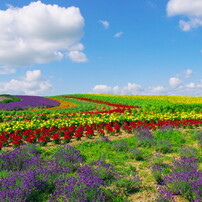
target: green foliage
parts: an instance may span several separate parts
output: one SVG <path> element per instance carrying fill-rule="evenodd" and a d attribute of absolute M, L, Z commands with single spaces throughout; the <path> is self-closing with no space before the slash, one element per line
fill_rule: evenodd
<path fill-rule="evenodd" d="M 168 130 L 160 130 L 154 131 L 154 138 L 157 140 L 166 140 L 170 141 L 171 144 L 176 146 L 180 146 L 181 144 L 185 143 L 185 140 L 184 135 L 186 135 L 182 132 L 177 130 L 170 129 Z"/>
<path fill-rule="evenodd" d="M 161 140 L 157 139 L 155 143 L 155 147 L 154 145 L 156 151 L 159 152 L 164 153 L 162 154 L 171 153 L 173 150 L 172 145 L 171 145 L 169 140 Z"/>
<path fill-rule="evenodd" d="M 120 140 L 113 142 L 111 145 L 111 149 L 118 152 L 127 152 L 129 150 L 129 146 L 130 146 L 128 142 L 124 140 Z"/>
<path fill-rule="evenodd" d="M 198 152 L 196 148 L 191 147 L 187 146 L 182 146 L 184 147 L 180 147 L 179 150 L 179 154 L 181 157 L 188 158 L 197 158 L 198 154 Z"/>
<path fill-rule="evenodd" d="M 3 170 L 1 171 L 0 172 L 0 179 L 5 177 L 9 176 L 10 173 L 4 170 Z"/>
<path fill-rule="evenodd" d="M 128 156 L 130 157 L 128 158 L 134 159 L 138 161 L 140 161 L 145 159 L 145 156 L 143 152 L 141 151 L 143 150 L 139 150 L 139 149 L 135 147 L 136 148 L 132 148 L 129 152 Z"/>
<path fill-rule="evenodd" d="M 104 101 L 119 104 L 135 106 L 138 106 L 142 108 L 141 110 L 137 110 L 140 112 L 151 112 L 155 113 L 178 112 L 202 112 L 202 104 L 190 104 L 172 103 L 165 100 L 153 100 L 152 98 L 149 100 L 140 99 L 128 98 L 129 97 L 125 98 L 120 96 L 118 97 L 104 95 L 100 96 L 98 95 L 84 94 L 73 94 L 68 96 L 71 96 L 87 98 Z M 135 109 L 134 113 L 138 112 L 137 111 Z"/>

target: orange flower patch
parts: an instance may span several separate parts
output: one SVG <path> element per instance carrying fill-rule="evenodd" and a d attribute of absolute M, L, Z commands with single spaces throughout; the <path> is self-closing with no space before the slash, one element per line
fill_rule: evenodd
<path fill-rule="evenodd" d="M 44 108 L 43 110 L 50 110 L 63 109 L 76 107 L 79 105 L 66 101 L 55 98 L 46 97 L 46 98 L 60 102 L 60 105 L 55 107 L 48 108 Z M 33 109 L 30 111 L 40 111 L 41 109 Z"/>

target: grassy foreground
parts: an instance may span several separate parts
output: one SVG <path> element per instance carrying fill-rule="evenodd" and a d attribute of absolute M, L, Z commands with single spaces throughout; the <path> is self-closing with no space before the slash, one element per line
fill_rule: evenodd
<path fill-rule="evenodd" d="M 166 128 L 160 130 L 152 131 L 145 129 L 134 130 L 131 135 L 124 133 L 106 137 L 88 139 L 84 141 L 68 143 L 72 146 L 61 145 L 52 147 L 41 147 L 32 144 L 7 152 L 3 149 L 0 155 L 0 201 L 9 201 L 13 200 L 18 201 L 115 201 L 176 201 L 180 202 L 193 201 L 201 201 L 202 197 L 202 186 L 201 182 L 202 176 L 202 133 L 200 129 L 196 130 L 175 130 L 171 128 Z"/>

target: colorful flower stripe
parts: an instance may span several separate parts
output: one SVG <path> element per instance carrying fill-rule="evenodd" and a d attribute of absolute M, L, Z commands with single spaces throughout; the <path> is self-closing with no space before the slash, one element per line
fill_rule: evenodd
<path fill-rule="evenodd" d="M 88 98 L 79 97 L 73 96 L 62 96 L 68 98 L 72 98 L 86 101 L 90 102 L 101 103 L 99 104 L 104 104 L 115 107 L 119 108 L 117 107 L 122 108 L 129 108 L 127 109 L 132 108 L 140 108 L 138 107 L 127 105 L 117 104 L 104 101 L 96 100 Z"/>
<path fill-rule="evenodd" d="M 201 113 L 197 114 L 185 113 L 187 112 L 181 113 L 175 113 L 157 114 L 148 114 L 140 113 L 132 114 L 128 112 L 124 112 L 126 113 L 99 114 L 95 114 L 93 115 L 89 114 L 85 114 L 67 115 L 66 118 L 64 114 L 62 119 L 61 117 L 53 118 L 45 119 L 45 120 L 37 118 L 37 116 L 33 118 L 29 121 L 12 121 L 0 123 L 0 132 L 5 131 L 12 132 L 16 130 L 25 130 L 30 128 L 32 129 L 49 128 L 53 126 L 60 128 L 60 127 L 73 125 L 77 126 L 81 124 L 83 125 L 96 123 L 94 124 L 103 123 L 104 123 L 116 121 L 120 122 L 127 121 L 129 122 L 134 121 L 141 121 L 145 120 L 149 122 L 151 121 L 155 121 L 156 122 L 160 120 L 162 121 L 173 120 L 173 121 L 178 120 L 199 120 L 199 122 L 202 118 L 202 114 Z"/>
<path fill-rule="evenodd" d="M 59 118 L 67 118 L 66 116 L 70 115 L 72 118 L 72 116 L 76 116 L 78 114 L 88 114 L 92 115 L 99 114 L 106 114 L 119 113 L 123 113 L 126 111 L 131 112 L 131 109 L 129 108 L 133 108 L 135 107 L 125 106 L 125 105 L 121 107 L 118 105 L 119 107 L 114 109 L 107 110 L 103 110 L 93 109 L 93 111 L 91 111 L 92 109 L 84 111 L 73 113 L 64 113 L 66 112 L 46 114 L 43 112 L 46 110 L 50 110 L 65 109 L 77 107 L 79 105 L 68 101 L 62 100 L 55 98 L 49 98 L 55 100 L 61 103 L 61 105 L 57 107 L 47 108 L 43 109 L 42 114 L 38 114 L 28 115 L 27 114 L 19 116 L 15 115 L 6 115 L 2 114 L 0 118 L 0 122 L 4 122 L 16 120 L 31 120 L 36 117 L 38 118 L 36 119 L 40 119 Z M 32 109 L 29 111 L 41 111 L 41 109 Z M 108 105 L 102 103 L 103 107 L 103 109 L 106 108 L 105 105 Z M 109 104 L 114 106 L 118 107 L 117 106 L 116 104 L 111 104 L 111 103 Z M 93 100 L 93 101 L 90 102 L 94 102 L 96 103 L 98 102 Z M 82 100 L 84 99 L 80 99 L 78 100 Z"/>
<path fill-rule="evenodd" d="M 177 127 L 188 127 L 193 126 L 197 127 L 202 125 L 202 120 L 196 120 L 192 119 L 188 120 L 183 120 L 169 120 L 165 121 L 165 120 L 152 121 L 148 122 L 147 120 L 139 121 L 133 121 L 129 122 L 125 121 L 121 122 L 114 121 L 110 122 L 95 124 L 97 123 L 90 124 L 80 125 L 82 124 L 76 126 L 74 125 L 59 127 L 52 126 L 47 128 L 43 127 L 37 129 L 29 128 L 21 130 L 18 129 L 12 132 L 5 131 L 1 132 L 0 137 L 0 148 L 7 146 L 17 146 L 23 143 L 33 143 L 37 142 L 44 145 L 48 142 L 53 142 L 58 145 L 61 141 L 67 143 L 73 138 L 79 140 L 85 136 L 89 138 L 97 134 L 97 135 L 104 136 L 106 133 L 111 135 L 120 133 L 125 130 L 128 133 L 132 133 L 134 129 L 138 129 L 142 127 L 156 130 L 155 129 L 164 127 L 168 126 Z"/>
<path fill-rule="evenodd" d="M 60 103 L 60 105 L 55 107 L 48 108 L 42 109 L 45 110 L 52 110 L 63 109 L 77 107 L 78 105 L 67 101 L 55 98 L 49 97 L 44 97 L 51 100 L 56 101 L 59 103 Z M 33 109 L 30 111 L 38 111 L 41 109 Z"/>
<path fill-rule="evenodd" d="M 140 99 L 142 97 L 138 97 L 134 96 L 134 99 L 132 96 L 114 95 L 103 95 L 85 94 L 75 94 L 69 96 L 80 97 L 87 99 L 90 99 L 107 102 L 125 105 L 135 106 L 139 106 L 141 111 L 144 112 L 166 113 L 167 112 L 202 112 L 202 104 L 198 103 L 192 104 L 183 104 L 179 101 L 181 103 L 173 103 L 169 102 L 165 99 L 149 99 L 153 97 L 151 96 L 146 96 L 144 97 L 148 99 Z M 186 100 L 186 97 L 182 98 Z M 135 98 L 139 98 L 139 99 L 135 99 Z"/>
<path fill-rule="evenodd" d="M 21 99 L 20 101 L 5 103 L 0 103 L 0 110 L 22 110 L 30 108 L 39 107 L 45 108 L 46 107 L 51 107 L 60 105 L 60 103 L 58 101 L 49 99 L 47 98 L 36 96 L 15 96 Z"/>
<path fill-rule="evenodd" d="M 162 101 L 166 101 L 172 103 L 190 104 L 202 104 L 202 97 L 196 97 L 182 96 L 178 96 L 160 95 L 120 95 L 102 94 L 91 94 L 89 95 L 99 96 L 101 97 L 106 96 L 118 98 L 134 99 L 141 100 L 149 100 Z"/>

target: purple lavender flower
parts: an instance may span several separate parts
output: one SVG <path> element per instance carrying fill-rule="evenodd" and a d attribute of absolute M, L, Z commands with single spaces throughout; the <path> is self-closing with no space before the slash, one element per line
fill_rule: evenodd
<path fill-rule="evenodd" d="M 54 193 L 53 194 L 50 199 L 51 202 L 55 201 L 57 199 L 67 200 L 68 198 L 68 201 L 77 201 L 81 202 L 92 201 L 97 201 L 98 199 L 102 202 L 106 201 L 106 196 L 104 192 L 101 187 L 106 183 L 100 178 L 101 177 L 96 176 L 92 168 L 88 166 L 83 166 L 77 170 L 77 176 L 73 177 L 66 178 L 60 179 L 55 181 L 56 188 Z"/>
<path fill-rule="evenodd" d="M 65 165 L 70 168 L 75 169 L 77 169 L 80 165 L 80 164 L 84 162 L 84 158 L 81 156 L 80 151 L 79 151 L 68 145 L 65 146 L 60 148 L 59 148 L 55 154 L 51 157 L 55 160 L 56 163 Z"/>
<path fill-rule="evenodd" d="M 40 159 L 40 155 L 36 150 L 36 149 L 34 145 L 30 146 L 31 145 L 27 146 L 19 147 L 11 151 L 3 153 L 0 154 L 0 166 L 1 170 L 11 171 L 15 171 L 28 170 L 28 169 L 36 167 L 40 165 L 42 161 L 41 157 Z"/>
<path fill-rule="evenodd" d="M 159 185 L 164 185 L 165 184 L 162 178 L 162 174 L 163 168 L 162 170 L 162 165 L 154 164 L 152 167 L 152 173 L 155 179 Z"/>
<path fill-rule="evenodd" d="M 197 171 L 198 166 L 196 163 L 196 159 L 192 158 L 180 158 L 182 159 L 175 160 L 173 163 L 173 170 L 169 175 L 165 175 L 163 179 L 166 185 L 168 190 L 173 192 L 173 194 L 179 194 L 183 195 L 190 201 L 201 201 L 202 197 L 202 191 L 201 193 L 202 187 L 202 172 L 198 170 Z"/>
<path fill-rule="evenodd" d="M 176 171 L 184 171 L 197 170 L 198 167 L 197 160 L 196 158 L 183 158 L 185 157 L 178 159 L 174 160 L 172 164 L 173 164 L 173 170 Z"/>
<path fill-rule="evenodd" d="M 47 98 L 36 96 L 27 96 L 17 95 L 15 96 L 21 99 L 21 101 L 12 102 L 6 103 L 0 103 L 0 110 L 22 110 L 30 108 L 41 107 L 48 107 L 59 106 L 60 104 L 60 103 L 54 100 L 49 99 Z"/>
<path fill-rule="evenodd" d="M 154 138 L 151 132 L 148 128 L 141 128 L 136 131 L 138 131 L 137 140 L 139 146 L 147 147 L 151 147 L 154 143 Z"/>
<path fill-rule="evenodd" d="M 33 170 L 29 170 L 31 171 L 22 172 L 18 172 L 20 171 L 15 172 L 8 177 L 0 180 L 0 201 L 28 201 L 31 199 L 33 200 L 36 195 L 37 197 L 37 193 L 41 191 L 45 188 L 44 186 L 44 182 L 37 179 L 37 173 Z"/>
<path fill-rule="evenodd" d="M 172 200 L 173 201 L 174 201 L 173 198 L 173 193 L 165 188 L 166 187 L 160 187 L 159 186 L 158 191 L 159 195 L 157 200 L 156 198 L 156 202 L 168 202 Z"/>
<path fill-rule="evenodd" d="M 101 139 L 103 142 L 110 142 L 110 141 L 107 136 L 102 136 Z"/>

